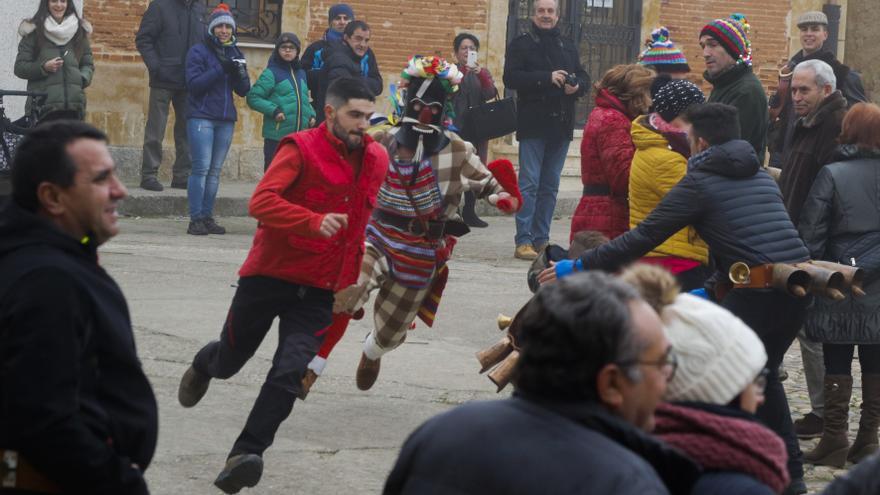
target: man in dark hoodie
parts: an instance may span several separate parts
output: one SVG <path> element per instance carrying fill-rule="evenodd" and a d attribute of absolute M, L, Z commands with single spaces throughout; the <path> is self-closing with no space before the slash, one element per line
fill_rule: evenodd
<path fill-rule="evenodd" d="M 313 107 L 319 110 L 323 107 L 323 93 L 327 89 L 320 87 L 319 80 L 327 59 L 333 48 L 341 44 L 345 27 L 356 18 L 352 7 L 347 4 L 339 3 L 331 6 L 328 11 L 328 19 L 329 27 L 325 31 L 322 37 L 309 45 L 303 53 L 301 59 L 301 65 L 307 74 L 307 84 L 311 94 Z"/>
<path fill-rule="evenodd" d="M 164 188 L 157 178 L 159 167 L 162 160 L 162 146 L 169 113 L 169 105 L 173 105 L 175 116 L 174 134 L 175 150 L 175 161 L 172 168 L 171 188 L 186 189 L 191 168 L 185 113 L 186 91 L 184 70 L 187 52 L 194 45 L 203 40 L 205 28 L 203 3 L 192 0 L 154 0 L 149 5 L 143 17 L 135 39 L 136 46 L 149 72 L 149 105 L 144 137 L 141 188 L 159 192 Z"/>
<path fill-rule="evenodd" d="M 158 424 L 156 399 L 137 357 L 127 305 L 121 290 L 98 263 L 97 247 L 118 233 L 116 206 L 128 193 L 119 180 L 102 132 L 82 122 L 60 121 L 36 128 L 19 146 L 12 169 L 13 197 L 0 213 L 0 451 L 3 493 L 148 494 L 143 474 L 152 459 L 156 444 Z"/>
<path fill-rule="evenodd" d="M 847 101 L 847 106 L 867 100 L 860 75 L 836 59 L 835 54 L 824 46 L 829 34 L 827 17 L 822 11 L 809 11 L 799 17 L 797 23 L 802 50 L 798 51 L 780 71 L 778 90 L 769 100 L 770 112 L 770 126 L 768 140 L 770 155 L 770 166 L 783 167 L 785 154 L 790 146 L 795 125 L 799 117 L 793 107 L 791 88 L 792 75 L 795 68 L 801 62 L 814 59 L 823 61 L 832 67 L 837 83 L 837 89 L 842 92 Z"/>
<path fill-rule="evenodd" d="M 737 110 L 729 105 L 708 103 L 689 107 L 684 116 L 691 125 L 689 135 L 691 154 L 686 175 L 666 195 L 644 221 L 628 232 L 606 244 L 586 252 L 576 261 L 563 260 L 541 274 L 539 280 L 544 283 L 578 270 L 593 269 L 615 271 L 625 264 L 643 256 L 681 229 L 691 225 L 708 246 L 717 267 L 713 280 L 726 280 L 731 264 L 742 261 L 754 269 L 764 264 L 802 262 L 809 259 L 809 253 L 789 218 L 776 183 L 761 166 L 751 145 L 740 139 Z M 765 403 L 758 411 L 758 417 L 785 440 L 789 456 L 788 466 L 792 481 L 790 493 L 805 493 L 801 454 L 793 428 L 784 388 L 778 377 L 778 367 L 803 323 L 811 297 L 800 298 L 778 290 L 737 287 L 724 293 L 720 291 L 713 293 L 718 302 L 740 318 L 759 335 L 769 355 L 766 366 L 769 370 Z"/>

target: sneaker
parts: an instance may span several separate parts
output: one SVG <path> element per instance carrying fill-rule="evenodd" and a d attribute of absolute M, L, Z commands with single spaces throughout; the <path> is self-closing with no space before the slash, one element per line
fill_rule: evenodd
<path fill-rule="evenodd" d="M 188 234 L 193 235 L 208 235 L 209 233 L 208 229 L 203 220 L 199 219 L 195 219 L 190 221 L 187 231 Z"/>
<path fill-rule="evenodd" d="M 153 177 L 149 177 L 142 179 L 140 186 L 142 189 L 152 191 L 163 191 L 164 187 L 158 180 L 157 178 Z"/>
<path fill-rule="evenodd" d="M 218 225 L 212 217 L 208 217 L 203 219 L 203 223 L 209 234 L 214 234 L 221 235 L 226 233 L 226 229 L 222 226 Z"/>
<path fill-rule="evenodd" d="M 824 419 L 812 412 L 810 412 L 799 419 L 794 421 L 794 427 L 797 437 L 801 439 L 809 439 L 821 437 L 824 429 Z"/>
<path fill-rule="evenodd" d="M 531 244 L 524 244 L 516 246 L 514 256 L 515 258 L 525 260 L 533 260 L 537 258 L 538 254 L 535 250 Z"/>
<path fill-rule="evenodd" d="M 196 405 L 200 401 L 207 391 L 210 381 L 210 377 L 198 371 L 191 365 L 190 365 L 183 375 L 179 384 L 178 397 L 179 403 L 186 408 L 190 408 Z"/>
<path fill-rule="evenodd" d="M 263 460 L 259 455 L 253 454 L 240 454 L 230 457 L 227 461 L 225 466 L 214 482 L 215 486 L 227 494 L 236 494 L 244 487 L 254 487 L 260 480 L 263 468 Z"/>
<path fill-rule="evenodd" d="M 173 189 L 184 189 L 184 190 L 188 189 L 188 177 L 176 177 L 172 179 L 170 186 Z"/>

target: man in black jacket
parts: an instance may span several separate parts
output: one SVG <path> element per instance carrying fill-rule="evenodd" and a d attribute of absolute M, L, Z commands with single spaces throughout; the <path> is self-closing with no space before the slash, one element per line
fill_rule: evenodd
<path fill-rule="evenodd" d="M 820 169 L 832 162 L 843 119 L 847 111 L 847 100 L 837 88 L 836 78 L 831 66 L 819 59 L 810 59 L 802 62 L 795 67 L 791 80 L 791 104 L 797 117 L 779 181 L 785 204 L 794 225 L 799 228 L 801 213 L 809 192 Z M 822 435 L 824 408 L 823 384 L 825 372 L 821 343 L 810 340 L 802 331 L 798 336 L 808 393 L 812 410 L 794 423 L 799 438 L 814 438 Z"/>
<path fill-rule="evenodd" d="M 319 94 L 322 99 L 327 87 L 321 88 L 320 76 L 328 58 L 334 47 L 338 47 L 342 42 L 345 27 L 355 19 L 355 13 L 350 5 L 342 3 L 331 5 L 328 11 L 328 27 L 321 38 L 311 43 L 302 54 L 301 64 L 307 75 L 307 84 L 311 95 L 313 106 L 319 115 L 324 105 L 318 105 Z M 317 119 L 324 119 L 320 114 Z"/>
<path fill-rule="evenodd" d="M 61 121 L 36 128 L 19 146 L 12 171 L 13 197 L 0 213 L 0 448 L 4 483 L 1 493 L 47 493 L 125 495 L 149 493 L 143 475 L 152 458 L 156 444 L 158 424 L 156 400 L 136 353 L 129 314 L 124 296 L 112 278 L 98 265 L 97 247 L 118 233 L 116 206 L 128 193 L 118 179 L 103 133 L 83 122 Z M 12 488 L 5 483 L 14 479 Z"/>
<path fill-rule="evenodd" d="M 516 216 L 515 257 L 532 260 L 547 243 L 562 170 L 573 133 L 575 100 L 589 90 L 590 84 L 589 76 L 582 67 L 577 49 L 571 40 L 561 36 L 558 26 L 559 17 L 557 0 L 536 0 L 532 22 L 527 32 L 516 37 L 507 48 L 503 78 L 505 86 L 517 92 L 517 139 L 519 143 L 519 186 L 525 203 Z"/>
<path fill-rule="evenodd" d="M 646 434 L 653 429 L 655 409 L 675 371 L 675 361 L 658 316 L 630 285 L 602 273 L 581 274 L 544 288 L 519 312 L 512 326 L 521 350 L 513 399 L 466 404 L 427 421 L 408 438 L 387 481 L 384 494 L 461 494 L 504 495 L 593 493 L 623 495 L 652 495 L 689 493 L 698 471 L 690 460 Z"/>
<path fill-rule="evenodd" d="M 814 59 L 823 61 L 832 67 L 837 83 L 837 87 L 843 94 L 847 101 L 847 106 L 867 100 L 860 75 L 836 59 L 835 54 L 823 46 L 828 37 L 828 18 L 822 11 L 809 11 L 799 17 L 797 23 L 802 50 L 798 51 L 780 71 L 778 90 L 769 100 L 770 114 L 771 119 L 768 138 L 768 145 L 770 153 L 770 166 L 784 168 L 784 158 L 791 144 L 795 125 L 799 117 L 793 107 L 790 85 L 795 67 L 801 62 Z"/>
<path fill-rule="evenodd" d="M 374 53 L 369 47 L 371 38 L 370 27 L 364 21 L 352 21 L 345 28 L 342 43 L 334 47 L 327 56 L 325 66 L 319 76 L 319 88 L 327 88 L 335 80 L 346 77 L 355 78 L 363 78 L 371 92 L 376 96 L 382 93 L 383 87 L 383 82 Z M 315 108 L 323 108 L 325 90 L 318 95 Z M 323 112 L 318 112 L 319 121 L 323 119 Z"/>
<path fill-rule="evenodd" d="M 672 188 L 647 218 L 634 229 L 597 248 L 587 251 L 575 262 L 564 260 L 542 273 L 539 279 L 543 283 L 580 269 L 617 270 L 623 265 L 643 256 L 682 228 L 692 226 L 708 245 L 717 270 L 714 280 L 725 280 L 732 263 L 743 262 L 752 267 L 767 264 L 801 262 L 809 259 L 809 253 L 788 216 L 778 186 L 759 163 L 753 147 L 746 141 L 739 139 L 739 122 L 736 108 L 725 104 L 710 103 L 690 107 L 685 116 L 692 126 L 689 133 L 692 156 L 688 162 L 688 172 L 676 186 Z M 719 303 L 739 317 L 755 331 L 764 343 L 768 356 L 767 367 L 770 371 L 766 392 L 766 402 L 758 411 L 759 418 L 785 440 L 789 456 L 789 470 L 792 480 L 791 493 L 805 493 L 801 454 L 793 428 L 784 388 L 778 377 L 778 369 L 786 352 L 802 325 L 810 297 L 800 298 L 772 289 L 735 288 L 724 295 L 717 293 Z"/>
<path fill-rule="evenodd" d="M 149 73 L 150 94 L 148 112 L 144 135 L 141 188 L 159 192 L 164 188 L 157 178 L 159 168 L 162 158 L 162 146 L 169 113 L 169 104 L 173 105 L 175 116 L 174 134 L 175 148 L 175 161 L 173 165 L 171 188 L 186 189 L 191 168 L 190 154 L 187 137 L 185 113 L 186 93 L 184 69 L 188 49 L 205 38 L 206 28 L 203 19 L 204 14 L 202 2 L 194 0 L 154 0 L 149 5 L 143 17 L 135 39 L 136 46 L 142 57 Z"/>

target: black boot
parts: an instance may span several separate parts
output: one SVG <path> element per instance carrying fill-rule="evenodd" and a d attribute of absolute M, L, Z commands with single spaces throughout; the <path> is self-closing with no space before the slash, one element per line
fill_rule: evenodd
<path fill-rule="evenodd" d="M 486 222 L 480 219 L 477 215 L 475 211 L 476 198 L 473 192 L 469 191 L 464 193 L 464 204 L 462 210 L 462 219 L 469 227 L 478 228 L 484 228 L 488 226 Z"/>
<path fill-rule="evenodd" d="M 862 397 L 861 412 L 857 436 L 848 453 L 847 460 L 857 463 L 874 453 L 880 448 L 878 440 L 878 427 L 880 427 L 880 374 L 863 373 L 862 378 Z"/>

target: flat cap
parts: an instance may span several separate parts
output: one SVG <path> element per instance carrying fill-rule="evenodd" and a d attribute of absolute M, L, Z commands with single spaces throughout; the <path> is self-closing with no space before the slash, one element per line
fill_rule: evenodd
<path fill-rule="evenodd" d="M 799 28 L 805 25 L 814 24 L 828 25 L 828 20 L 826 14 L 820 11 L 808 11 L 799 16 L 797 20 L 797 25 Z"/>

